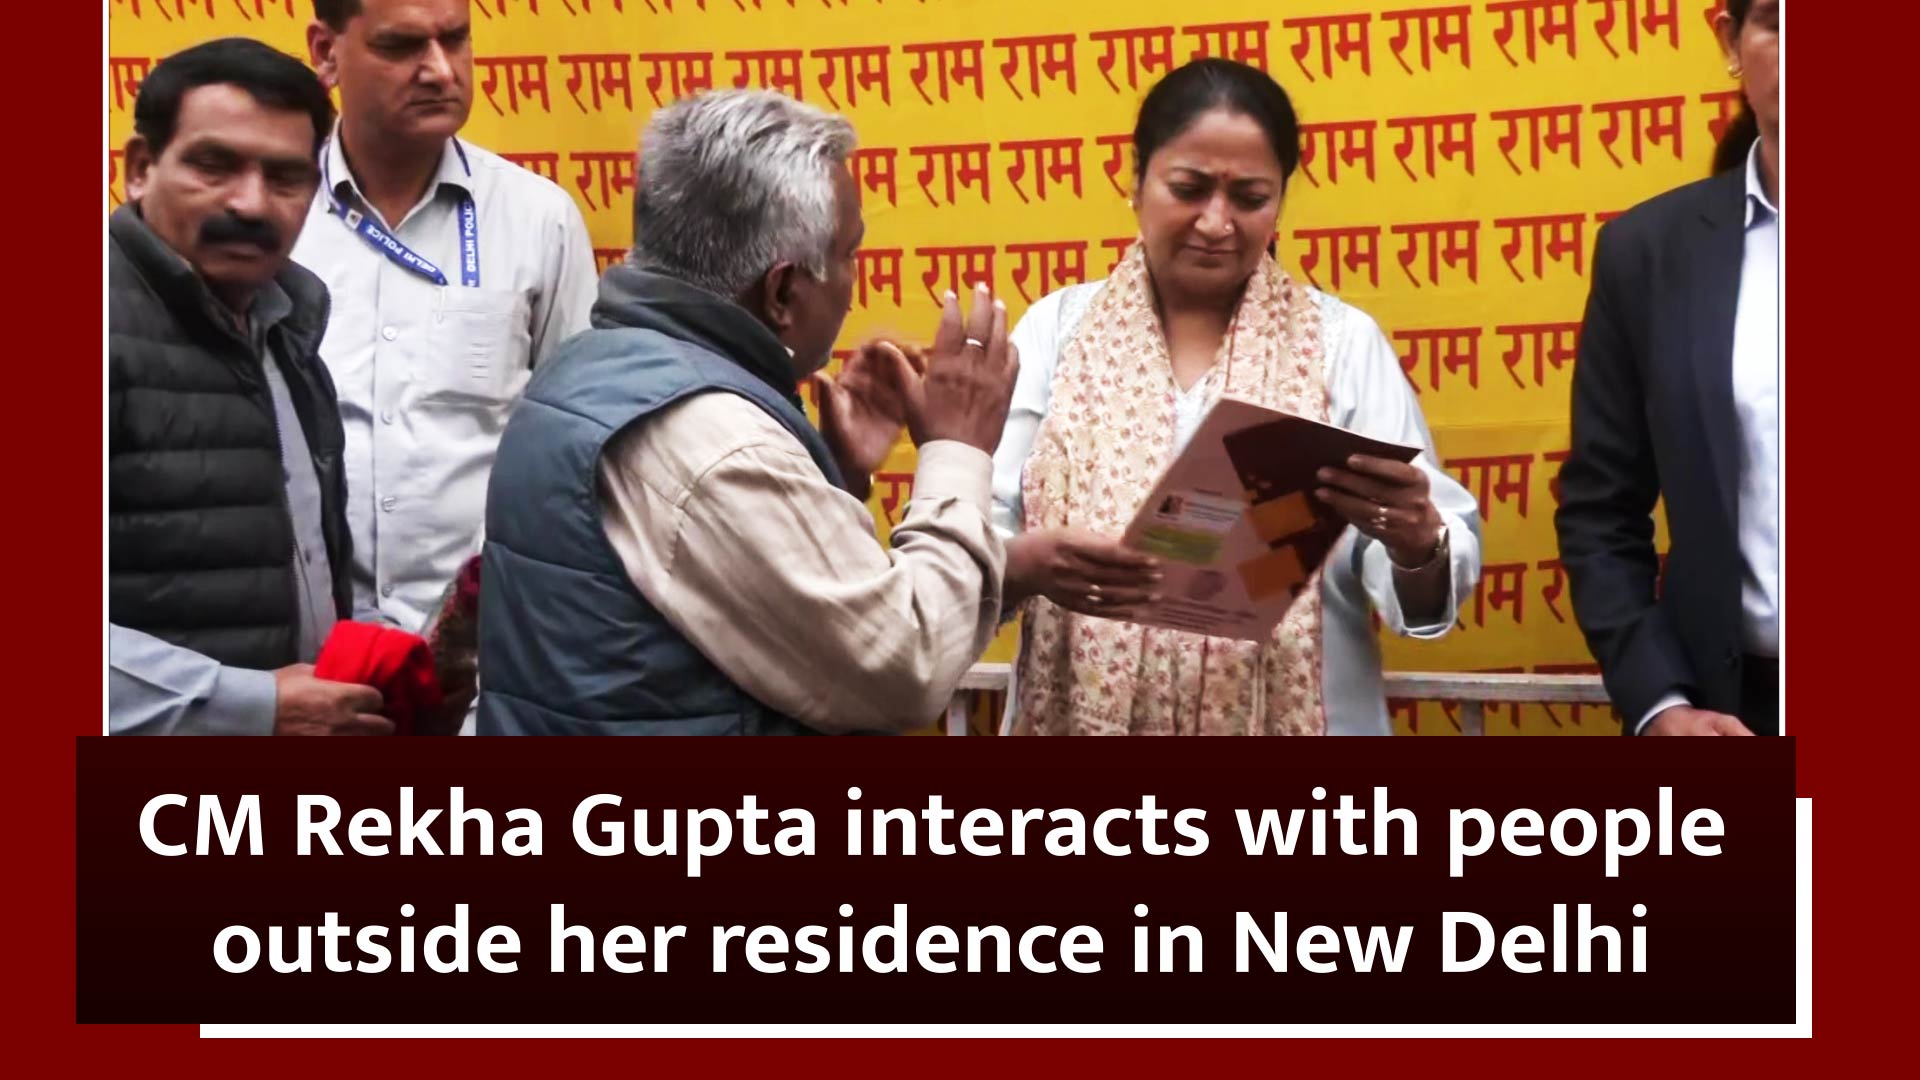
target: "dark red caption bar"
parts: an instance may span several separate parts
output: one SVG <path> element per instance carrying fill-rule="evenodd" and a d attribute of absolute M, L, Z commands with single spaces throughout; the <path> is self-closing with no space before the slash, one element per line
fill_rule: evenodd
<path fill-rule="evenodd" d="M 85 740 L 78 745 L 78 1019 L 119 1022 L 1792 1022 L 1794 1003 L 1795 854 L 1792 740 L 1349 740 L 649 739 L 627 740 Z"/>

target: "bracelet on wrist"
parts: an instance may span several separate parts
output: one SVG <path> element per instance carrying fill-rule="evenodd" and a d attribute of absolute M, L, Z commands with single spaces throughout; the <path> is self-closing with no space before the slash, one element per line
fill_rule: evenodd
<path fill-rule="evenodd" d="M 1394 556 L 1390 547 L 1387 551 L 1389 563 L 1397 571 L 1403 573 L 1418 573 L 1430 569 L 1448 553 L 1449 545 L 1449 530 L 1447 525 L 1443 522 L 1439 529 L 1430 556 L 1417 566 L 1407 566 L 1400 563 Z"/>

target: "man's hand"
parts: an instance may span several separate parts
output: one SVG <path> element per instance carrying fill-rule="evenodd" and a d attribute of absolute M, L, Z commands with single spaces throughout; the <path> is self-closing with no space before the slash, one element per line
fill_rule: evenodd
<path fill-rule="evenodd" d="M 311 665 L 299 664 L 274 671 L 277 694 L 274 735 L 392 735 L 395 729 L 392 722 L 379 715 L 384 700 L 377 690 L 363 685 L 317 679 Z"/>
<path fill-rule="evenodd" d="M 1641 734 L 1648 736 L 1753 736 L 1752 732 L 1735 717 L 1726 714 L 1676 705 L 1660 712 L 1652 719 Z"/>
<path fill-rule="evenodd" d="M 926 362 L 917 349 L 905 349 L 885 340 L 869 341 L 845 362 L 836 378 L 822 373 L 813 376 L 817 388 L 822 434 L 850 483 L 856 483 L 879 469 L 909 420 L 909 404 L 921 397 L 920 383 Z"/>
<path fill-rule="evenodd" d="M 1019 366 L 1018 349 L 1007 342 L 1007 317 L 1004 304 L 993 300 L 985 284 L 976 287 L 972 310 L 963 324 L 958 297 L 948 292 L 934 343 L 927 355 L 922 396 L 909 399 L 908 427 L 916 445 L 944 439 L 956 440 L 992 455 L 1001 438 Z"/>

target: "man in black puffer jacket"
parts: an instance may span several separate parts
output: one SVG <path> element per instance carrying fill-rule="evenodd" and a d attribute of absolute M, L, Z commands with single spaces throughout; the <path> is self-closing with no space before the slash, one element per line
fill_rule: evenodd
<path fill-rule="evenodd" d="M 126 157 L 128 201 L 109 222 L 109 723 L 114 733 L 247 734 L 366 734 L 391 732 L 376 690 L 316 679 L 309 664 L 349 602 L 341 424 L 332 383 L 316 353 L 328 316 L 327 290 L 315 276 L 287 260 L 318 180 L 317 151 L 331 126 L 332 108 L 318 79 L 302 63 L 259 42 L 234 38 L 186 49 L 157 64 L 141 88 Z"/>

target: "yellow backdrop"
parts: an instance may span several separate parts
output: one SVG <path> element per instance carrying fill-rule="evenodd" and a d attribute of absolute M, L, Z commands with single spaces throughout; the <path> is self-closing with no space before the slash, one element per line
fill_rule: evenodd
<path fill-rule="evenodd" d="M 1386 642 L 1389 668 L 1474 671 L 1592 671 L 1557 564 L 1552 521 L 1573 354 L 1598 223 L 1641 199 L 1704 175 L 1718 129 L 1737 105 L 1712 40 L 1708 0 L 1528 0 L 1416 5 L 1406 0 L 485 0 L 473 0 L 476 103 L 466 136 L 553 178 L 579 201 L 604 264 L 625 252 L 635 137 L 654 108 L 706 86 L 765 85 L 847 115 L 858 129 L 868 240 L 844 346 L 880 331 L 925 339 L 936 318 L 935 293 L 986 275 L 1018 316 L 1032 300 L 1065 282 L 1102 277 L 1134 227 L 1125 192 L 1133 170 L 1127 137 L 1142 94 L 1169 67 L 1200 55 L 1226 55 L 1264 66 L 1289 90 L 1303 119 L 1306 159 L 1282 210 L 1280 252 L 1287 268 L 1369 311 L 1394 339 L 1448 466 L 1482 499 L 1486 572 L 1455 633 L 1439 643 Z M 114 0 L 110 8 L 108 187 L 117 204 L 119 156 L 139 79 L 159 56 L 212 36 L 251 34 L 304 57 L 307 0 Z M 1490 711 L 1487 733 L 1613 734 L 1619 728 L 1608 710 L 1564 707 Z M 872 507 L 884 535 L 909 497 L 914 452 L 903 443 L 876 484 Z M 1401 732 L 1454 733 L 1451 710 L 1429 703 L 1396 711 Z M 1011 633 L 988 656 L 1011 657 Z"/>

